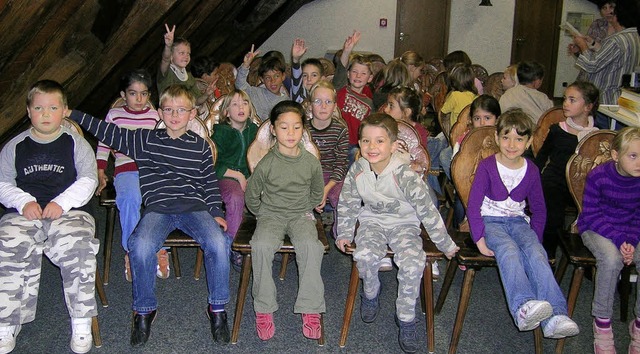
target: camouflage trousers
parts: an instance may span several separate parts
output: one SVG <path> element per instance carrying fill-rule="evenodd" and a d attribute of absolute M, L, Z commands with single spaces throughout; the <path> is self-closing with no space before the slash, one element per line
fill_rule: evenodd
<path fill-rule="evenodd" d="M 95 295 L 96 254 L 99 248 L 99 240 L 94 238 L 95 224 L 94 218 L 85 212 L 75 210 L 64 214 L 57 220 L 28 220 L 17 213 L 6 214 L 0 220 L 0 326 L 16 325 L 31 322 L 35 318 L 43 252 L 60 269 L 66 305 L 70 316 L 74 318 L 84 318 L 97 316 L 97 309 Z"/>
<path fill-rule="evenodd" d="M 420 236 L 420 229 L 415 226 L 384 228 L 379 225 L 371 223 L 360 224 L 355 238 L 356 248 L 353 256 L 363 283 L 363 290 L 366 298 L 373 298 L 378 294 L 380 287 L 380 281 L 378 275 L 381 259 L 385 257 L 388 245 L 395 254 L 393 259 L 398 268 L 397 278 L 398 282 L 398 292 L 396 302 L 396 312 L 398 319 L 404 322 L 412 321 L 415 317 L 415 309 L 416 301 L 420 293 L 420 284 L 426 262 L 426 254 L 423 250 L 422 240 Z"/>

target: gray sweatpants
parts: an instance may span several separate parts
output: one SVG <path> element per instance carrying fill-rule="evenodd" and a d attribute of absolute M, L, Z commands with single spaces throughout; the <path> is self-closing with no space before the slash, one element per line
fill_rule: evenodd
<path fill-rule="evenodd" d="M 0 326 L 17 325 L 33 321 L 35 317 L 43 252 L 60 269 L 63 283 L 65 302 L 71 318 L 85 318 L 97 316 L 95 293 L 96 254 L 99 248 L 99 240 L 94 237 L 95 223 L 94 218 L 85 212 L 73 210 L 52 221 L 46 220 L 42 221 L 38 220 L 28 220 L 17 213 L 6 214 L 0 220 Z M 38 242 L 34 237 L 39 231 L 44 241 Z"/>

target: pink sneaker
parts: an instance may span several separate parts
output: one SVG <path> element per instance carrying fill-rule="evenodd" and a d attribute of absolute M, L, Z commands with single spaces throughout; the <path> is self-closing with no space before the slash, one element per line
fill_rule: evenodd
<path fill-rule="evenodd" d="M 273 316 L 272 313 L 256 313 L 256 328 L 258 336 L 261 340 L 265 341 L 270 339 L 274 336 L 275 332 L 275 328 L 273 320 Z"/>
<path fill-rule="evenodd" d="M 604 329 L 597 327 L 594 320 L 593 326 L 594 338 L 594 354 L 615 354 L 616 352 L 614 344 L 614 340 L 612 328 Z"/>
<path fill-rule="evenodd" d="M 321 327 L 320 314 L 302 314 L 303 328 L 303 334 L 306 338 L 313 339 L 319 339 L 321 336 L 322 329 Z"/>
<path fill-rule="evenodd" d="M 635 320 L 632 320 L 629 327 L 629 331 L 631 339 L 628 349 L 628 353 L 631 354 L 640 354 L 640 328 L 636 327 L 635 324 Z"/>

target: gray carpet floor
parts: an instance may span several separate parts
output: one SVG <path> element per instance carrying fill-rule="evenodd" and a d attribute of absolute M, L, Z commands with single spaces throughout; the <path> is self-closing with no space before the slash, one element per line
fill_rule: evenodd
<path fill-rule="evenodd" d="M 120 246 L 119 227 L 116 227 L 110 282 L 105 288 L 110 306 L 98 308 L 103 347 L 93 349 L 91 353 L 202 353 L 206 352 L 239 353 L 401 353 L 397 340 L 397 327 L 394 322 L 394 302 L 397 289 L 396 271 L 380 274 L 382 285 L 381 310 L 376 322 L 367 325 L 359 319 L 357 299 L 346 348 L 338 347 L 350 271 L 351 259 L 334 248 L 325 256 L 322 270 L 328 312 L 324 316 L 326 344 L 322 347 L 302 336 L 300 316 L 292 313 L 297 288 L 296 264 L 290 264 L 285 281 L 276 280 L 280 309 L 274 314 L 276 329 L 275 337 L 266 342 L 259 340 L 255 332 L 254 315 L 249 292 L 243 316 L 238 344 L 225 346 L 213 344 L 206 312 L 206 282 L 204 278 L 196 281 L 192 276 L 196 249 L 182 249 L 180 253 L 183 277 L 179 280 L 172 275 L 168 280 L 157 280 L 156 289 L 159 301 L 158 316 L 153 324 L 151 337 L 145 348 L 134 350 L 129 345 L 131 310 L 131 286 L 123 277 L 123 252 Z M 457 353 L 534 353 L 533 332 L 518 332 L 507 310 L 505 299 L 496 269 L 484 269 L 477 274 L 468 311 Z M 59 271 L 46 260 L 43 266 L 37 317 L 34 322 L 24 325 L 14 353 L 69 353 L 70 323 L 64 304 Z M 593 287 L 593 282 L 585 280 L 582 285 L 574 316 L 581 330 L 579 335 L 566 341 L 565 353 L 592 353 L 592 335 L 590 309 Z M 435 317 L 436 353 L 447 352 L 457 307 L 462 277 L 462 273 L 458 271 L 442 312 Z M 614 330 L 618 352 L 625 352 L 629 339 L 627 324 L 619 321 L 619 301 L 616 300 Z M 237 319 L 233 318 L 240 273 L 231 270 L 231 301 L 227 306 L 230 326 Z M 425 320 L 418 307 L 417 314 L 421 352 L 426 352 Z M 96 206 L 98 236 L 103 240 L 105 217 L 103 209 Z M 544 339 L 544 353 L 553 353 L 556 341 Z M 566 295 L 571 277 L 571 267 L 561 285 Z M 440 292 L 441 280 L 434 285 L 436 295 Z M 274 277 L 279 269 L 280 263 L 274 263 Z M 99 256 L 99 268 L 102 273 L 102 251 Z M 445 262 L 440 262 L 440 268 L 444 270 Z"/>

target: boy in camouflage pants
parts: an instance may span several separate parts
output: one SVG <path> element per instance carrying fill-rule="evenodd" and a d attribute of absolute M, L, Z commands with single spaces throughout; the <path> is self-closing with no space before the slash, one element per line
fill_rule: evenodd
<path fill-rule="evenodd" d="M 459 250 L 448 235 L 444 224 L 432 201 L 426 184 L 396 152 L 398 145 L 398 127 L 396 121 L 388 114 L 376 113 L 362 121 L 359 131 L 359 143 L 362 157 L 355 162 L 349 170 L 340 195 L 338 207 L 336 246 L 342 251 L 354 240 L 356 221 L 360 223 L 355 240 L 357 249 L 352 253 L 364 285 L 361 297 L 361 318 L 366 323 L 372 323 L 378 314 L 380 285 L 378 270 L 387 250 L 387 245 L 395 252 L 394 260 L 398 267 L 398 294 L 396 302 L 396 319 L 399 326 L 399 343 L 402 350 L 411 353 L 418 351 L 415 320 L 415 306 L 426 258 L 422 245 L 420 223 L 422 223 L 434 244 L 450 258 Z"/>
<path fill-rule="evenodd" d="M 27 110 L 33 127 L 11 140 L 3 149 L 0 155 L 0 201 L 7 209 L 0 221 L 0 353 L 9 353 L 15 348 L 17 336 L 23 324 L 33 321 L 35 317 L 43 252 L 60 269 L 67 308 L 71 318 L 72 328 L 71 349 L 76 353 L 86 353 L 92 348 L 91 317 L 98 315 L 94 292 L 96 264 L 95 256 L 99 248 L 99 241 L 94 237 L 95 221 L 85 208 L 97 185 L 97 168 L 93 150 L 83 137 L 60 124 L 68 112 L 64 90 L 56 81 L 42 80 L 33 85 L 27 96 Z"/>

